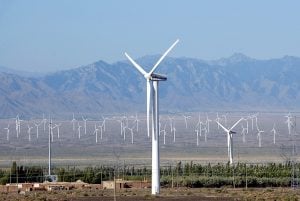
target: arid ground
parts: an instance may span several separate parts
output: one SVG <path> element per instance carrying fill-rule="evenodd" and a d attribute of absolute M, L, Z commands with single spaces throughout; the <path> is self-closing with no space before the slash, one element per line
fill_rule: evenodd
<path fill-rule="evenodd" d="M 185 188 L 178 189 L 162 189 L 160 196 L 150 196 L 150 189 L 143 189 L 139 190 L 135 189 L 128 189 L 116 192 L 116 200 L 125 201 L 141 201 L 146 200 L 169 201 L 177 201 L 181 200 L 190 201 L 200 200 L 205 201 L 213 201 L 218 200 L 222 201 L 233 200 L 300 200 L 300 189 L 282 188 L 264 188 L 256 189 L 258 188 L 243 189 L 221 188 L 213 189 L 209 188 L 191 189 Z M 56 200 L 65 201 L 114 201 L 113 190 L 72 190 L 70 191 L 35 192 L 29 192 L 24 195 L 12 193 L 6 194 L 2 193 L 0 196 L 0 200 L 14 200 L 27 201 L 39 200 L 56 201 Z"/>

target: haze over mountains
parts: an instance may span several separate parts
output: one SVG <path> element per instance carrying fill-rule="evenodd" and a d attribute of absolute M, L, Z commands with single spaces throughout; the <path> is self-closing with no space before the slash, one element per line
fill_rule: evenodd
<path fill-rule="evenodd" d="M 233 56 L 213 61 L 207 61 L 190 58 L 177 58 L 167 57 L 156 71 L 167 75 L 168 81 L 160 83 L 160 108 L 162 112 L 212 111 L 244 110 L 283 111 L 294 111 L 300 109 L 300 58 L 288 56 L 279 59 L 261 60 L 252 59 L 242 54 L 234 54 Z M 40 117 L 43 113 L 58 116 L 71 116 L 71 113 L 97 116 L 114 113 L 145 112 L 146 83 L 144 79 L 134 67 L 125 60 L 111 64 L 100 61 L 78 68 L 50 73 L 45 75 L 11 71 L 0 69 L 0 114 L 2 118 L 10 118 L 19 114 L 24 117 Z M 137 62 L 149 70 L 157 60 L 159 55 L 141 57 Z"/>

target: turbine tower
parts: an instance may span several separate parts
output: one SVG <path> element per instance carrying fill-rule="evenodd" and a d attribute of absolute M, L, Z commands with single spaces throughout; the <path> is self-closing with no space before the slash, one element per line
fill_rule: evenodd
<path fill-rule="evenodd" d="M 228 155 L 230 163 L 231 164 L 233 164 L 233 141 L 232 134 L 237 133 L 231 130 L 233 129 L 233 128 L 237 126 L 239 122 L 243 120 L 243 118 L 239 119 L 230 129 L 228 129 L 221 124 L 217 121 L 217 123 L 227 134 L 227 139 L 228 151 Z"/>
<path fill-rule="evenodd" d="M 158 90 L 158 81 L 166 81 L 168 77 L 158 74 L 154 73 L 154 72 L 160 63 L 179 41 L 180 40 L 176 40 L 168 50 L 164 53 L 153 67 L 150 72 L 147 73 L 142 67 L 138 64 L 125 52 L 125 55 L 137 70 L 143 75 L 146 80 L 147 85 L 147 128 L 148 138 L 150 135 L 150 117 L 151 99 L 152 95 L 152 190 L 152 194 L 155 195 L 160 193 L 160 180 L 159 147 L 159 113 Z"/>
<path fill-rule="evenodd" d="M 49 124 L 48 128 L 49 127 L 48 142 L 48 174 L 50 177 L 51 173 L 51 142 L 52 126 L 52 120 L 53 119 L 49 118 L 50 120 Z"/>
<path fill-rule="evenodd" d="M 276 144 L 276 133 L 277 133 L 275 128 L 275 124 L 274 122 L 273 127 L 271 131 L 272 133 L 273 131 L 273 144 Z"/>

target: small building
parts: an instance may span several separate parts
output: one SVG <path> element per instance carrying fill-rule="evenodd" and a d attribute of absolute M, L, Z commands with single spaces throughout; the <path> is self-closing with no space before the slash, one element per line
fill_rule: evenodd
<path fill-rule="evenodd" d="M 103 188 L 106 189 L 114 189 L 114 184 L 116 184 L 116 189 L 131 188 L 149 188 L 151 187 L 151 183 L 147 181 L 132 181 L 119 179 L 114 182 L 115 181 L 103 181 Z"/>

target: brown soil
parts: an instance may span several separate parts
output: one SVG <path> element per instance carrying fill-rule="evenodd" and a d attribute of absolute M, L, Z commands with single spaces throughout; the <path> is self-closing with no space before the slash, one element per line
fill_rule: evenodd
<path fill-rule="evenodd" d="M 208 188 L 190 189 L 186 188 L 174 189 L 168 189 L 164 188 L 159 196 L 152 196 L 149 189 L 127 189 L 116 192 L 116 200 L 127 201 L 147 201 L 151 200 L 156 201 L 195 201 L 195 200 L 214 201 L 245 200 L 300 200 L 300 189 L 282 188 L 265 188 L 255 189 L 251 188 L 246 190 L 244 189 L 218 188 Z M 57 191 L 47 192 L 27 192 L 25 195 L 13 193 L 4 193 L 0 194 L 0 200 L 8 200 L 31 201 L 35 200 L 40 201 L 114 201 L 113 190 L 97 190 L 87 189 L 85 190 Z"/>

